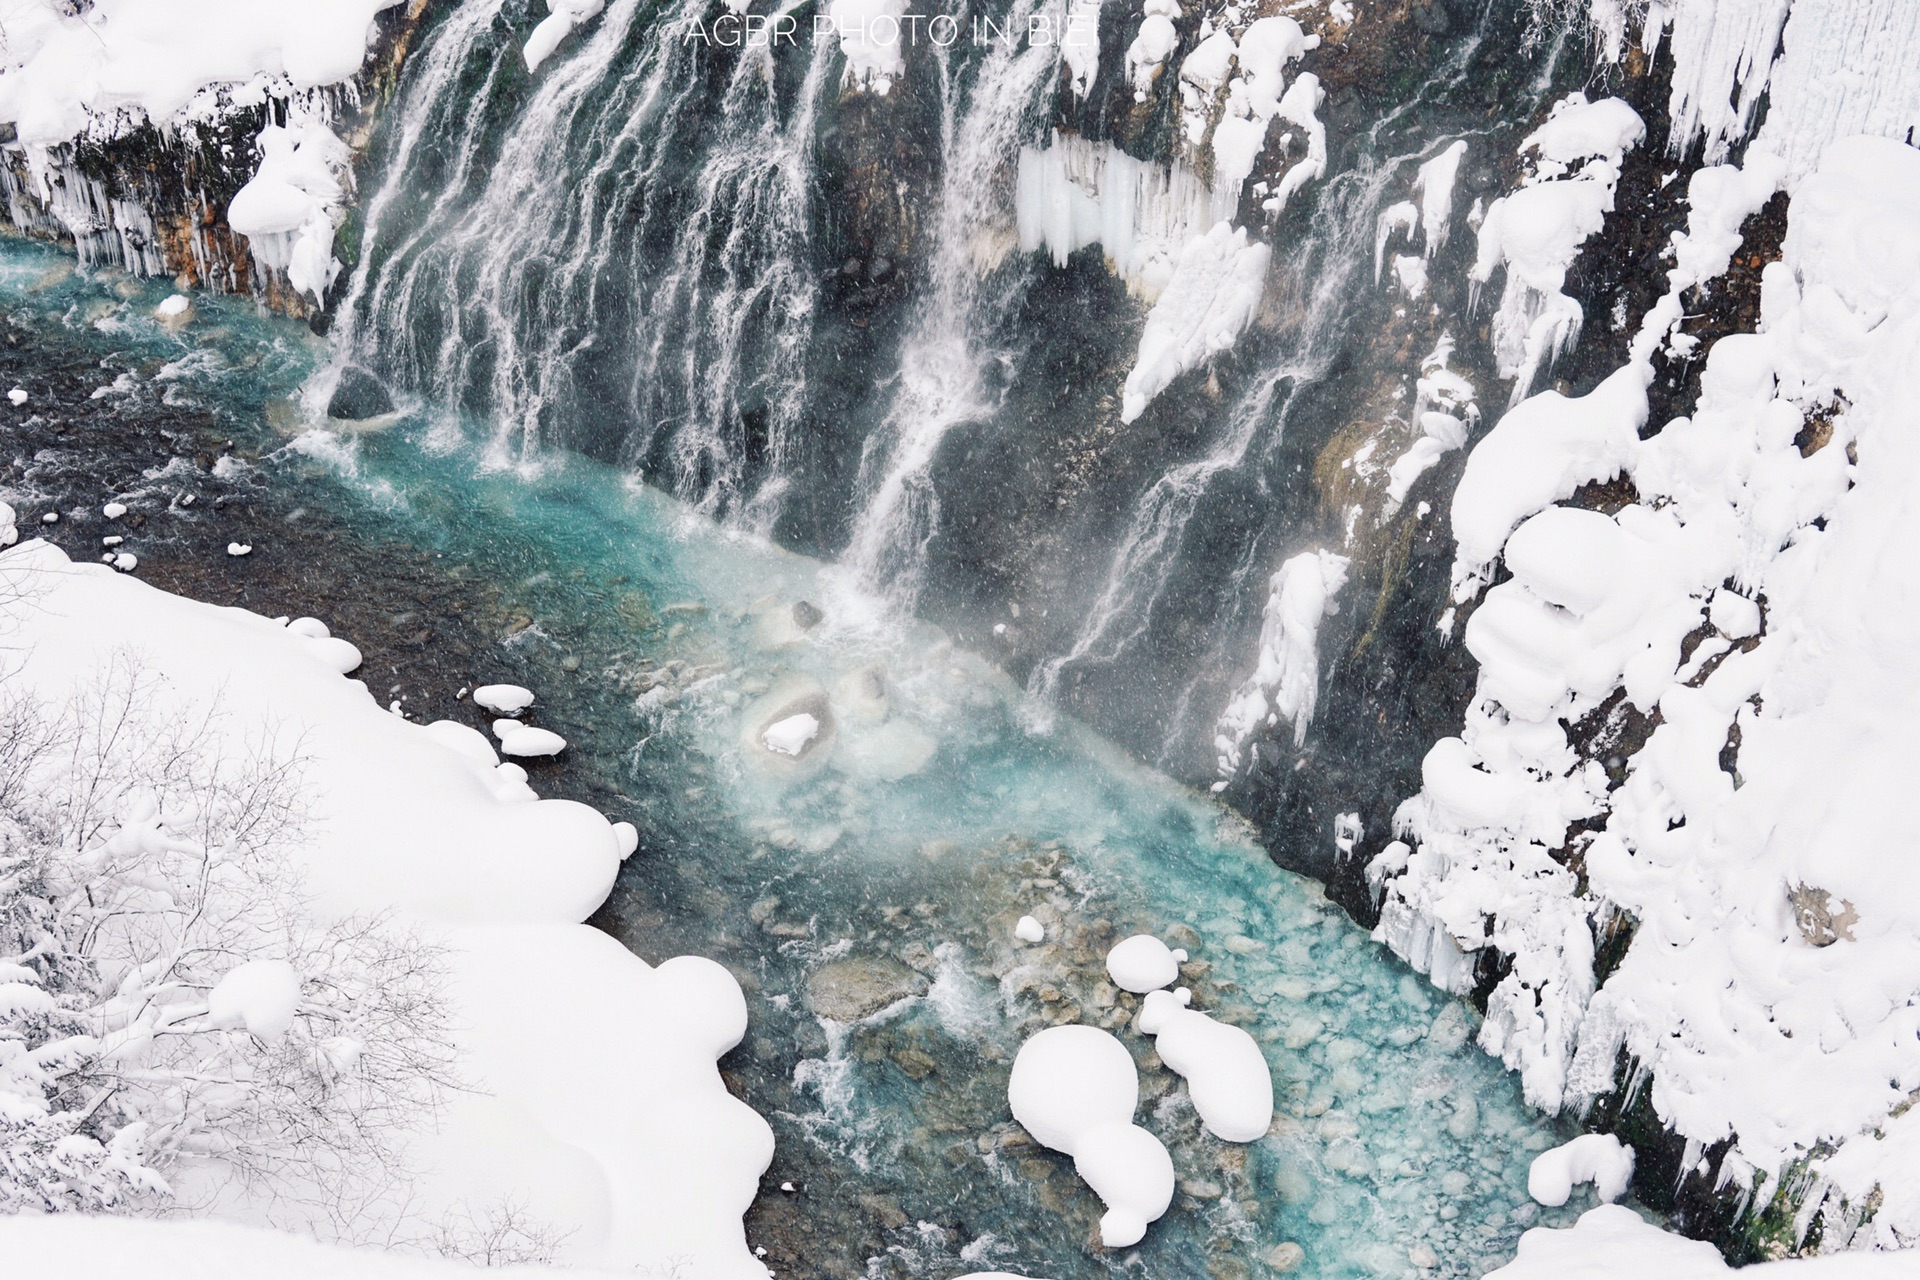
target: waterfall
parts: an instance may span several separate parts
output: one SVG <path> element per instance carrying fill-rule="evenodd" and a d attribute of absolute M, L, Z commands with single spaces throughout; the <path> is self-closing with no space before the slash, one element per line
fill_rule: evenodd
<path fill-rule="evenodd" d="M 1287 437 L 1335 429 L 1382 371 L 1348 378 L 1357 324 L 1389 305 L 1371 278 L 1379 210 L 1409 196 L 1416 165 L 1459 137 L 1495 138 L 1511 117 L 1486 113 L 1483 90 L 1502 43 L 1471 32 L 1441 43 L 1398 98 L 1369 120 L 1354 99 L 1325 125 L 1311 116 L 1319 86 L 1297 73 L 1313 138 L 1289 142 L 1326 173 L 1285 204 L 1253 185 L 1244 229 L 1273 248 L 1259 318 L 1184 363 L 1145 419 L 1116 405 L 1148 311 L 1184 246 L 1206 232 L 1188 206 L 1241 216 L 1241 193 L 1220 190 L 1184 99 L 1138 102 L 1117 61 L 1084 94 L 1063 88 L 1058 44 L 976 34 L 1063 20 L 1062 0 L 983 0 L 952 15 L 972 39 L 912 44 L 886 81 L 847 82 L 838 39 L 723 48 L 683 37 L 708 0 L 618 0 L 574 30 L 530 73 L 522 56 L 532 19 L 522 0 L 459 0 L 441 16 L 407 63 L 374 147 L 358 257 L 338 308 L 335 370 L 364 367 L 432 419 L 432 432 L 480 439 L 491 467 L 534 469 L 551 450 L 579 450 L 617 464 L 727 526 L 838 561 L 851 617 L 873 602 L 972 630 L 989 608 L 1021 622 L 1030 725 L 1048 725 L 1059 703 L 1181 773 L 1208 732 L 1258 621 L 1255 591 L 1318 515 Z M 1039 236 L 1028 197 L 1098 203 L 1098 235 Z M 1100 14 L 1110 44 L 1137 20 L 1111 5 Z M 812 26 L 799 0 L 777 0 L 765 15 Z M 971 542 L 991 523 L 1011 542 L 985 551 Z"/>
<path fill-rule="evenodd" d="M 344 304 L 343 360 L 364 363 L 441 406 L 482 420 L 497 465 L 536 462 L 543 446 L 611 450 L 656 483 L 708 511 L 769 527 L 786 477 L 784 462 L 806 399 L 807 351 L 819 292 L 811 252 L 815 113 L 829 79 L 832 45 L 816 41 L 796 85 L 766 47 L 741 50 L 716 89 L 702 47 L 674 37 L 679 24 L 706 16 L 702 0 L 685 0 L 663 17 L 635 0 L 619 0 L 528 82 L 515 36 L 499 27 L 500 0 L 465 0 L 411 63 L 394 112 L 400 119 L 367 220 L 368 253 Z"/>
<path fill-rule="evenodd" d="M 929 478 L 930 463 L 947 433 L 959 424 L 984 419 L 997 407 L 983 380 L 984 366 L 995 357 L 985 338 L 993 317 L 1005 311 L 1023 282 L 1019 274 L 992 270 L 1012 247 L 1011 180 L 1039 91 L 1057 73 L 1058 48 L 994 41 L 963 96 L 960 75 L 947 51 L 941 50 L 943 174 L 928 288 L 901 349 L 892 401 L 880 426 L 864 443 L 860 466 L 860 509 L 844 558 L 853 579 L 865 589 L 884 591 L 897 608 L 912 609 L 919 591 L 926 544 L 937 528 L 940 501 Z M 1016 0 L 1009 18 L 1017 30 L 1046 5 L 1046 0 Z"/>
<path fill-rule="evenodd" d="M 1326 379 L 1347 347 L 1358 310 L 1353 299 L 1367 290 L 1376 224 L 1383 208 L 1403 197 L 1414 168 L 1462 136 L 1479 137 L 1479 130 L 1427 132 L 1412 126 L 1415 111 L 1459 86 L 1482 42 L 1478 34 L 1462 42 L 1427 78 L 1414 96 L 1382 117 L 1346 155 L 1346 166 L 1324 185 L 1305 233 L 1274 255 L 1281 281 L 1269 291 L 1296 301 L 1293 319 L 1261 368 L 1231 403 L 1222 426 L 1202 456 L 1167 467 L 1136 498 L 1082 621 L 1063 650 L 1038 662 L 1029 677 L 1022 719 L 1036 732 L 1051 729 L 1064 676 L 1116 667 L 1133 655 L 1153 666 L 1149 635 L 1158 608 L 1176 579 L 1202 573 L 1216 577 L 1213 657 L 1167 683 L 1176 690 L 1165 722 L 1159 764 L 1176 767 L 1185 749 L 1210 739 L 1218 705 L 1201 692 L 1221 685 L 1221 667 L 1234 661 L 1220 641 L 1236 632 L 1234 615 L 1256 602 L 1248 586 L 1279 562 L 1259 559 L 1263 531 L 1256 527 L 1231 560 L 1210 559 L 1188 547 L 1205 525 L 1207 512 L 1231 502 L 1217 491 L 1226 476 L 1250 476 L 1271 501 L 1267 473 L 1305 386 Z"/>

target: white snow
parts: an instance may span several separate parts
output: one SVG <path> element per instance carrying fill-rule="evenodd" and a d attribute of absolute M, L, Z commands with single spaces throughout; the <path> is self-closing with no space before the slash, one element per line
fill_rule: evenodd
<path fill-rule="evenodd" d="M 232 198 L 227 211 L 228 226 L 248 239 L 258 270 L 283 274 L 294 290 L 320 300 L 342 268 L 331 252 L 335 231 L 345 217 L 347 199 L 352 187 L 351 154 L 346 146 L 321 119 L 294 117 L 286 126 L 267 124 L 256 141 L 262 158 L 254 177 Z"/>
<path fill-rule="evenodd" d="M 1532 1199 L 1543 1206 L 1556 1207 L 1566 1204 L 1575 1185 L 1592 1182 L 1597 1199 L 1604 1203 L 1616 1202 L 1627 1190 L 1634 1166 L 1634 1152 L 1611 1134 L 1588 1133 L 1538 1155 L 1529 1166 L 1528 1191 Z"/>
<path fill-rule="evenodd" d="M 241 1027 L 254 1036 L 270 1042 L 281 1038 L 293 1025 L 301 995 L 301 975 L 285 960 L 251 960 L 236 965 L 222 977 L 209 994 L 207 1018 L 214 1026 Z"/>
<path fill-rule="evenodd" d="M 782 755 L 797 757 L 820 732 L 820 721 L 810 713 L 800 713 L 785 718 L 767 727 L 762 734 L 762 740 L 767 749 Z"/>
<path fill-rule="evenodd" d="M 1466 627 L 1482 680 L 1461 736 L 1436 745 L 1425 761 L 1423 793 L 1400 808 L 1395 831 L 1412 846 L 1402 875 L 1386 880 L 1379 937 L 1456 991 L 1471 981 L 1466 952 L 1489 945 L 1511 957 L 1512 973 L 1491 994 L 1480 1043 L 1517 1068 L 1530 1101 L 1553 1110 L 1613 1088 L 1620 1054 L 1643 1076 L 1656 1112 L 1695 1149 L 1730 1140 L 1722 1174 L 1766 1205 L 1787 1178 L 1804 1189 L 1798 1230 L 1823 1221 L 1826 1243 L 1897 1247 L 1920 1239 L 1920 1141 L 1903 1107 L 1920 1083 L 1920 883 L 1905 849 L 1920 681 L 1911 638 L 1920 627 L 1920 568 L 1907 550 L 1920 535 L 1910 496 L 1920 484 L 1920 437 L 1906 429 L 1920 392 L 1920 151 L 1883 139 L 1835 141 L 1792 195 L 1783 260 L 1764 268 L 1759 333 L 1723 337 L 1709 351 L 1693 411 L 1640 441 L 1650 356 L 1675 333 L 1682 290 L 1728 259 L 1727 231 L 1781 179 L 1780 161 L 1752 147 L 1746 174 L 1707 178 L 1668 284 L 1632 344 L 1632 361 L 1584 400 L 1538 395 L 1508 415 L 1472 453 L 1454 508 L 1459 598 L 1471 599 L 1502 556 L 1513 577 L 1488 592 Z M 1657 721 L 1616 782 L 1569 741 L 1567 729 L 1614 695 Z M 1612 515 L 1553 507 L 1585 479 L 1628 478 L 1635 499 Z M 1623 924 L 1634 933 L 1604 984 L 1593 973 L 1596 934 Z M 1573 823 L 1585 885 L 1556 858 Z M 1855 1229 L 1877 1186 L 1880 1208 Z M 1685 663 L 1683 640 L 1705 634 Z"/>
<path fill-rule="evenodd" d="M 10 403 L 16 407 L 24 406 L 30 397 L 24 389 L 16 386 L 8 391 L 7 397 Z"/>
<path fill-rule="evenodd" d="M 1267 245 L 1250 240 L 1246 231 L 1221 221 L 1207 234 L 1190 240 L 1180 254 L 1172 274 L 1145 320 L 1136 363 L 1123 385 L 1122 421 L 1136 420 L 1150 401 L 1180 375 L 1232 346 L 1257 313 L 1272 250 Z"/>
<path fill-rule="evenodd" d="M 1513 398 L 1516 403 L 1530 391 L 1537 376 L 1575 343 L 1583 321 L 1580 306 L 1563 292 L 1566 272 L 1585 241 L 1600 229 L 1613 204 L 1624 154 L 1644 138 L 1644 125 L 1630 107 L 1618 98 L 1590 102 L 1578 91 L 1557 102 L 1547 121 L 1520 144 L 1522 157 L 1532 156 L 1532 167 L 1520 189 L 1491 203 L 1480 224 L 1476 261 L 1469 278 L 1477 285 L 1489 282 L 1496 271 L 1505 268 L 1503 292 L 1493 320 L 1493 343 L 1499 375 L 1515 379 Z"/>
<path fill-rule="evenodd" d="M 109 520 L 116 520 L 127 513 L 128 507 L 123 503 L 116 501 L 105 503 L 102 509 L 103 516 Z"/>
<path fill-rule="evenodd" d="M 10 504 L 0 502 L 0 547 L 12 546 L 18 541 L 17 514 Z"/>
<path fill-rule="evenodd" d="M 1163 941 L 1151 935 L 1139 934 L 1123 940 L 1110 949 L 1106 958 L 1106 968 L 1115 985 L 1126 991 L 1143 994 L 1169 986 L 1179 978 L 1179 966 L 1188 957 L 1183 950 L 1169 949 Z"/>
<path fill-rule="evenodd" d="M 1135 86 L 1135 101 L 1144 102 L 1178 43 L 1174 20 L 1182 16 L 1181 6 L 1173 0 L 1145 0 L 1142 21 L 1125 55 L 1129 80 Z"/>
<path fill-rule="evenodd" d="M 589 21 L 604 9 L 606 0 L 546 0 L 550 15 L 535 26 L 523 49 L 523 58 L 529 71 L 535 71 L 573 30 Z"/>
<path fill-rule="evenodd" d="M 1068 67 L 1070 87 L 1077 97 L 1085 99 L 1098 75 L 1099 61 L 1098 21 L 1103 0 L 1071 0 L 1061 41 L 1062 56 Z"/>
<path fill-rule="evenodd" d="M 1156 1050 L 1166 1065 L 1186 1079 L 1191 1100 L 1207 1131 L 1228 1142 L 1252 1142 L 1266 1135 L 1273 1118 L 1273 1087 L 1271 1074 L 1257 1041 L 1246 1031 L 1189 1008 L 1175 993 L 1157 990 L 1147 994 L 1136 1022 L 1140 1031 L 1154 1037 Z"/>
<path fill-rule="evenodd" d="M 0 1216 L 0 1250 L 14 1274 L 86 1278 L 137 1277 L 141 1280 L 234 1280 L 239 1277 L 272 1277 L 276 1280 L 470 1280 L 476 1270 L 471 1262 L 325 1244 L 293 1234 L 217 1221 L 179 1219 L 161 1220 L 96 1215 L 23 1213 Z M 552 1268 L 508 1264 L 487 1271 L 503 1280 L 523 1280 L 556 1274 Z M 583 1280 L 610 1280 L 615 1271 L 572 1269 L 565 1273 Z"/>
<path fill-rule="evenodd" d="M 1141 1240 L 1149 1223 L 1166 1213 L 1176 1184 L 1171 1159 L 1160 1140 L 1131 1122 L 1139 1091 L 1137 1069 L 1125 1046 L 1107 1031 L 1080 1025 L 1045 1028 L 1028 1039 L 1016 1055 L 1009 1081 L 1009 1102 L 1015 1119 L 1042 1145 L 1074 1157 L 1076 1171 L 1109 1208 L 1100 1221 L 1102 1241 L 1108 1248 L 1124 1248 Z"/>
<path fill-rule="evenodd" d="M 1322 550 L 1299 553 L 1284 563 L 1271 577 L 1255 672 L 1238 689 L 1222 715 L 1215 742 L 1220 772 L 1226 775 L 1239 767 L 1243 745 L 1258 726 L 1291 722 L 1295 746 L 1303 742 L 1316 707 L 1319 681 L 1318 632 L 1324 619 L 1339 612 L 1335 598 L 1346 582 L 1350 560 Z"/>
<path fill-rule="evenodd" d="M 155 307 L 154 314 L 163 320 L 177 318 L 187 313 L 191 307 L 191 302 L 183 295 L 175 293 L 169 296 Z"/>
<path fill-rule="evenodd" d="M 517 716 L 533 705 L 535 697 L 531 690 L 524 687 L 510 684 L 490 684 L 477 687 L 471 693 L 472 700 L 477 706 L 502 716 Z"/>
<path fill-rule="evenodd" d="M 233 542 L 227 545 L 226 552 L 231 557 L 243 557 L 249 555 L 254 548 L 249 544 Z"/>
<path fill-rule="evenodd" d="M 906 0 L 831 0 L 828 10 L 845 61 L 843 83 L 885 96 L 905 68 L 903 25 L 901 21 L 907 10 Z"/>
<path fill-rule="evenodd" d="M 1915 1273 L 1912 1257 L 1894 1254 L 1853 1252 L 1756 1264 L 1736 1270 L 1728 1266 L 1712 1244 L 1667 1233 L 1622 1205 L 1603 1204 L 1583 1214 L 1573 1227 L 1563 1229 L 1535 1228 L 1523 1233 L 1513 1262 L 1487 1274 L 1484 1280 L 1615 1280 L 1627 1276 L 1658 1280 L 1798 1280 L 1908 1280 Z"/>
<path fill-rule="evenodd" d="M 500 780 L 481 754 L 383 710 L 360 683 L 338 675 L 336 645 L 351 647 L 318 625 L 285 626 L 244 611 L 194 603 L 67 557 L 37 540 L 0 555 L 0 571 L 26 590 L 7 608 L 8 646 L 19 661 L 8 682 L 56 703 L 127 653 L 165 682 L 166 698 L 184 712 L 221 698 L 236 752 L 270 728 L 299 743 L 313 815 L 305 836 L 281 850 L 310 910 L 326 921 L 379 914 L 444 946 L 460 1075 L 469 1087 L 403 1137 L 410 1201 L 403 1209 L 376 1196 L 342 1221 L 264 1186 L 253 1196 L 210 1163 L 176 1167 L 176 1184 L 189 1199 L 220 1186 L 223 1217 L 337 1237 L 376 1238 L 425 1248 L 451 1216 L 511 1204 L 559 1241 L 562 1260 L 623 1271 L 680 1269 L 685 1276 L 764 1280 L 766 1269 L 746 1249 L 740 1219 L 772 1154 L 771 1130 L 726 1090 L 713 1064 L 745 1034 L 746 1004 L 734 979 L 711 961 L 680 957 L 653 968 L 583 921 L 605 898 L 628 842 L 599 813 L 573 802 L 496 794 Z M 167 1227 L 130 1270 L 145 1275 L 195 1275 L 236 1230 L 196 1224 Z M 59 1239 L 63 1269 L 80 1268 L 141 1228 L 89 1221 L 84 1231 L 0 1221 L 10 1266 L 20 1258 L 12 1241 Z M 285 977 L 252 968 L 229 973 L 220 1001 L 241 1024 L 270 1035 L 285 1005 Z M 264 1256 L 289 1262 L 241 1266 L 232 1273 L 380 1275 L 386 1259 L 329 1263 L 313 1244 L 255 1238 Z"/>
<path fill-rule="evenodd" d="M 1014 933 L 1018 940 L 1031 944 L 1037 944 L 1045 940 L 1045 930 L 1039 921 L 1031 915 L 1022 915 L 1016 923 Z"/>
<path fill-rule="evenodd" d="M 499 751 L 505 755 L 520 758 L 535 758 L 556 756 L 567 748 L 567 742 L 561 735 L 545 729 L 515 723 L 515 727 L 501 737 Z"/>
<path fill-rule="evenodd" d="M 341 83 L 357 74 L 365 58 L 374 15 L 399 0 L 305 0 L 299 5 L 256 4 L 241 0 L 100 0 L 78 7 L 56 0 L 25 0 L 8 10 L 5 52 L 0 55 L 0 119 L 15 123 L 21 143 L 44 146 L 66 141 L 125 109 L 159 124 L 174 122 L 205 87 L 273 81 L 285 92 Z"/>

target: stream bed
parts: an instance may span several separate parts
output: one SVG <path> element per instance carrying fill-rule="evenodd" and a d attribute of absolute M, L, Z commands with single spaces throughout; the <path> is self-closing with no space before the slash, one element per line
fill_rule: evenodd
<path fill-rule="evenodd" d="M 721 1064 L 730 1085 L 773 1124 L 779 1148 L 747 1227 L 775 1275 L 943 1278 L 976 1269 L 1056 1277 L 1473 1276 L 1508 1259 L 1526 1226 L 1568 1222 L 1592 1202 L 1584 1187 L 1563 1210 L 1537 1210 L 1525 1192 L 1528 1159 L 1568 1134 L 1522 1104 L 1516 1081 L 1472 1046 L 1477 1019 L 1377 946 L 1309 880 L 1277 869 L 1230 810 L 1145 768 L 1067 717 L 1035 735 L 1020 686 L 927 626 L 890 617 L 834 568 L 725 529 L 613 468 L 556 453 L 536 467 L 489 468 L 481 429 L 415 404 L 366 430 L 314 425 L 298 391 L 328 356 L 324 340 L 236 301 L 198 297 L 191 321 L 171 330 L 153 316 L 165 285 L 78 270 L 55 252 L 0 242 L 0 302 L 10 330 L 4 368 L 30 395 L 11 415 L 4 495 L 27 528 L 52 509 L 68 550 L 98 539 L 88 515 L 116 492 L 150 515 L 123 547 L 185 585 L 245 572 L 294 572 L 286 548 L 326 560 L 328 597 L 303 602 L 329 623 L 379 606 L 421 661 L 379 672 L 394 638 L 343 631 L 368 650 L 371 692 L 415 718 L 488 719 L 456 694 L 469 679 L 524 682 L 540 696 L 532 719 L 573 743 L 560 762 L 533 768 L 536 790 L 581 798 L 640 827 L 643 843 L 595 921 L 650 961 L 692 951 L 727 964 L 748 992 L 748 1039 Z M 1135 1250 L 1097 1248 L 1098 1202 L 1063 1157 L 1036 1147 L 1009 1119 L 1005 1089 L 1011 1057 L 1034 1030 L 1067 1021 L 1112 1027 L 1142 1064 L 1140 1122 L 1168 1144 L 1181 1183 L 1172 1208 Z M 1277 1123 L 1255 1144 L 1223 1144 L 1204 1133 L 1182 1085 L 1130 1026 L 1138 998 L 1114 991 L 1102 969 L 1108 945 L 1141 930 L 1185 948 L 1194 1006 L 1248 1029 L 1265 1050 L 1276 1081 Z M 123 425 L 172 413 L 216 445 L 159 462 L 115 451 Z M 825 714 L 812 749 L 789 761 L 756 745 L 763 725 L 802 706 Z M 390 604 L 379 599 L 404 551 L 419 592 Z M 1040 919 L 1047 939 L 1028 946 L 1012 932 L 1023 913 Z M 22 450 L 43 428 L 70 442 Z"/>

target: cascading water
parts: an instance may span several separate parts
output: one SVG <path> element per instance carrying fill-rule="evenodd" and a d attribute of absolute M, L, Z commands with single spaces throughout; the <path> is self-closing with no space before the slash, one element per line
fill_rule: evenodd
<path fill-rule="evenodd" d="M 603 449 L 642 469 L 661 486 L 706 509 L 769 526 L 788 476 L 787 456 L 801 418 L 817 285 L 809 254 L 815 176 L 809 160 L 831 49 L 817 45 L 795 81 L 765 48 L 744 50 L 716 86 L 698 46 L 673 37 L 706 10 L 692 1 L 663 16 L 637 0 L 620 1 L 531 84 L 513 30 L 502 27 L 500 0 L 469 0 L 441 25 L 411 66 L 393 114 L 399 121 L 368 216 L 366 262 L 343 305 L 342 359 L 367 364 L 441 405 L 486 416 L 495 464 L 536 460 L 543 445 Z"/>
<path fill-rule="evenodd" d="M 1020 268 L 1001 269 L 1012 247 L 1008 183 L 1041 88 L 1057 73 L 1057 51 L 1048 46 L 995 41 L 977 69 L 962 68 L 947 50 L 940 50 L 943 175 L 925 294 L 901 348 L 891 403 L 881 424 L 863 445 L 859 477 L 859 511 L 843 558 L 855 582 L 884 593 L 901 609 L 911 611 L 921 588 L 926 547 L 937 526 L 940 503 L 928 470 L 947 433 L 958 424 L 986 419 L 997 407 L 982 374 L 995 353 L 983 349 L 994 316 L 1005 313 L 1025 282 Z M 1006 20 L 1015 31 L 1043 9 L 1046 0 L 1017 0 Z"/>
<path fill-rule="evenodd" d="M 492 465 L 537 464 L 548 448 L 576 449 L 622 465 L 722 522 L 841 562 L 846 606 L 871 596 L 969 631 L 1001 600 L 1036 602 L 1008 665 L 1027 676 L 1034 725 L 1048 723 L 1058 702 L 1181 774 L 1203 773 L 1210 727 L 1258 624 L 1258 584 L 1313 516 L 1286 435 L 1322 431 L 1366 392 L 1353 370 L 1351 334 L 1386 304 L 1365 277 L 1379 208 L 1404 194 L 1415 160 L 1486 126 L 1470 91 L 1489 54 L 1479 33 L 1449 41 L 1371 123 L 1350 107 L 1329 131 L 1330 175 L 1306 186 L 1265 234 L 1277 248 L 1263 321 L 1243 336 L 1219 391 L 1178 383 L 1130 429 L 1107 424 L 1145 312 L 1097 268 L 1060 270 L 1017 248 L 1015 209 L 1020 153 L 1079 116 L 1092 146 L 1125 115 L 1132 150 L 1169 152 L 1172 121 L 1142 124 L 1118 57 L 1082 107 L 1067 107 L 1058 44 L 996 37 L 910 44 L 888 94 L 843 79 L 837 39 L 725 48 L 686 35 L 707 12 L 696 0 L 615 3 L 530 74 L 518 56 L 531 16 L 514 0 L 466 0 L 441 21 L 408 66 L 379 146 L 360 262 L 341 305 L 337 364 L 362 364 L 422 400 L 481 423 Z M 1066 13 L 1054 0 L 1014 0 L 955 12 L 959 31 L 1013 30 Z M 1190 159 L 1134 160 L 1143 181 Z M 988 509 L 1008 544 L 976 543 Z M 1086 462 L 1083 440 L 1098 440 L 1110 456 Z M 1129 20 L 1107 13 L 1108 45 Z"/>

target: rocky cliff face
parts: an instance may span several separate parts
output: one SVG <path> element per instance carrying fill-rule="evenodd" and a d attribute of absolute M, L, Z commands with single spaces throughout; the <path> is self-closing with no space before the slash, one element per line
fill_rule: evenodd
<path fill-rule="evenodd" d="M 125 115 L 94 121 L 86 134 L 32 156 L 13 139 L 10 125 L 0 141 L 0 182 L 6 190 L 6 220 L 17 233 L 70 245 L 84 264 L 118 267 L 140 276 L 173 276 L 181 287 L 253 294 L 274 310 L 312 320 L 325 308 L 288 286 L 284 274 L 257 264 L 247 239 L 227 226 L 227 206 L 254 175 L 260 159 L 255 140 L 267 125 L 284 121 L 295 108 L 329 121 L 358 153 L 365 148 L 376 113 L 390 97 L 409 44 L 433 0 L 415 0 L 378 14 L 376 41 L 360 74 L 350 82 L 288 97 L 242 89 L 206 90 L 183 119 L 160 122 Z"/>

